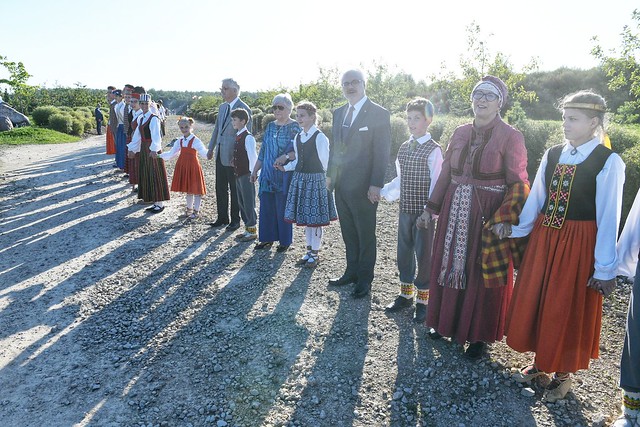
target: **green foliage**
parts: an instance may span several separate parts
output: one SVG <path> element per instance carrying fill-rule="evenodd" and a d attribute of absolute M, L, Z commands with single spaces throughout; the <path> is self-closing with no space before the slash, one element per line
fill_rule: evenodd
<path fill-rule="evenodd" d="M 85 128 L 84 123 L 83 121 L 75 118 L 72 119 L 71 132 L 69 132 L 73 135 L 80 136 L 83 134 Z"/>
<path fill-rule="evenodd" d="M 85 87 L 80 83 L 76 83 L 76 88 L 63 87 L 45 88 L 40 88 L 35 92 L 31 108 L 44 105 L 56 105 L 68 107 L 72 109 L 79 107 L 85 107 L 91 114 L 98 103 L 106 107 L 105 91 L 98 89 L 89 89 Z"/>
<path fill-rule="evenodd" d="M 532 183 L 545 150 L 554 145 L 560 144 L 564 141 L 561 121 L 537 121 L 525 119 L 517 122 L 514 127 L 523 133 L 528 159 L 527 170 L 530 182 Z"/>
<path fill-rule="evenodd" d="M 32 115 L 34 123 L 38 126 L 47 126 L 49 123 L 49 117 L 54 114 L 61 112 L 56 107 L 50 105 L 38 107 L 33 111 Z"/>
<path fill-rule="evenodd" d="M 406 117 L 402 114 L 398 114 L 391 116 L 391 144 L 390 159 L 396 159 L 398 151 L 403 142 L 407 141 L 410 137 L 410 133 L 407 124 Z"/>
<path fill-rule="evenodd" d="M 0 85 L 5 84 L 12 90 L 11 96 L 5 89 L 6 102 L 11 102 L 15 109 L 26 114 L 30 112 L 28 108 L 37 88 L 36 86 L 32 86 L 27 84 L 28 79 L 33 76 L 27 72 L 23 63 L 10 61 L 5 57 L 0 54 L 0 66 L 4 66 L 9 74 L 9 78 L 4 79 L 0 79 Z"/>
<path fill-rule="evenodd" d="M 59 132 L 70 134 L 72 130 L 72 123 L 73 119 L 70 115 L 62 113 L 55 113 L 49 117 L 49 128 L 50 128 Z"/>
<path fill-rule="evenodd" d="M 635 126 L 629 125 L 623 125 L 612 123 L 606 129 L 612 145 L 612 150 L 618 153 L 621 153 L 639 144 L 640 142 L 640 126 L 636 125 Z"/>
<path fill-rule="evenodd" d="M 626 166 L 625 171 L 626 175 L 623 194 L 622 222 L 625 220 L 632 205 L 635 197 L 640 186 L 640 144 L 638 144 L 633 147 L 625 151 L 621 156 Z"/>
<path fill-rule="evenodd" d="M 213 122 L 219 106 L 223 101 L 220 95 L 215 96 L 209 95 L 196 97 L 186 112 L 186 114 L 202 121 Z"/>
<path fill-rule="evenodd" d="M 265 114 L 262 119 L 261 125 L 261 129 L 264 130 L 270 122 L 275 121 L 275 116 L 271 113 L 267 114 Z"/>
<path fill-rule="evenodd" d="M 15 128 L 12 131 L 0 132 L 0 145 L 11 145 L 34 144 L 42 144 L 65 143 L 78 141 L 80 138 L 55 131 L 50 129 L 42 128 L 34 126 Z"/>
<path fill-rule="evenodd" d="M 598 38 L 593 38 L 596 44 L 592 50 L 592 54 L 599 60 L 608 80 L 608 86 L 611 91 L 621 92 L 630 94 L 631 99 L 625 102 L 618 115 L 613 118 L 623 123 L 634 123 L 639 122 L 640 114 L 640 63 L 637 59 L 640 55 L 640 10 L 635 9 L 632 14 L 632 19 L 636 21 L 636 31 L 626 24 L 623 29 L 621 46 L 618 52 L 613 51 L 611 55 L 607 55 L 602 47 L 598 44 Z"/>
<path fill-rule="evenodd" d="M 263 132 L 262 123 L 263 118 L 265 115 L 261 110 L 257 109 L 259 111 L 252 114 L 252 133 L 255 134 Z"/>
<path fill-rule="evenodd" d="M 443 149 L 443 152 L 447 148 L 449 141 L 456 128 L 464 124 L 472 122 L 472 118 L 468 117 L 459 117 L 451 115 L 436 115 L 428 130 L 435 141 L 439 142 Z"/>
<path fill-rule="evenodd" d="M 504 118 L 506 122 L 513 126 L 517 126 L 517 124 L 527 119 L 526 113 L 519 101 L 515 101 L 512 106 L 506 114 Z"/>

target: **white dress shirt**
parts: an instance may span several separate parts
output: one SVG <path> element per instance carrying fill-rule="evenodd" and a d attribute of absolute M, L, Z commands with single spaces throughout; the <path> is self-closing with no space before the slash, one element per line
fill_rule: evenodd
<path fill-rule="evenodd" d="M 255 137 L 249 133 L 245 139 L 245 149 L 247 153 L 249 162 L 249 172 L 251 173 L 253 170 L 257 161 L 257 157 L 256 142 Z M 248 131 L 246 126 L 235 134 L 236 136 Z"/>

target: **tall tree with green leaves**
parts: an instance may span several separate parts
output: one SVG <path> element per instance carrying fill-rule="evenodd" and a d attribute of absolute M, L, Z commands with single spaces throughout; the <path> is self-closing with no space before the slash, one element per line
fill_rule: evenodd
<path fill-rule="evenodd" d="M 603 69 L 608 79 L 609 89 L 614 92 L 621 91 L 628 93 L 631 99 L 620 106 L 614 116 L 614 120 L 623 123 L 640 123 L 640 10 L 636 9 L 632 13 L 632 18 L 635 22 L 635 30 L 630 25 L 625 25 L 621 34 L 622 40 L 618 52 L 614 49 L 607 52 L 600 46 L 597 36 L 593 38 L 595 45 L 592 50 L 592 54 L 600 60 Z"/>
<path fill-rule="evenodd" d="M 0 55 L 0 65 L 4 67 L 8 73 L 8 78 L 0 78 L 0 84 L 8 84 L 10 91 L 10 95 L 9 99 L 14 108 L 26 114 L 31 103 L 33 97 L 37 88 L 36 86 L 32 86 L 27 84 L 28 79 L 33 76 L 27 72 L 23 63 L 19 62 L 9 61 L 7 57 Z"/>

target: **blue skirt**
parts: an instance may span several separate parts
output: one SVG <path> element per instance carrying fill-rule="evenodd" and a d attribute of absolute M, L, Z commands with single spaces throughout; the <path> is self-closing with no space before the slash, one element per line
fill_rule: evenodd
<path fill-rule="evenodd" d="M 285 221 L 303 226 L 317 227 L 327 225 L 338 218 L 333 196 L 326 188 L 326 175 L 323 173 L 312 173 L 294 172 L 287 196 L 287 201 L 285 211 Z"/>
<path fill-rule="evenodd" d="M 115 146 L 116 150 L 115 157 L 115 161 L 118 168 L 123 169 L 125 168 L 126 157 L 127 153 L 126 139 L 126 135 L 124 129 L 124 125 L 120 124 L 119 123 L 115 137 Z"/>

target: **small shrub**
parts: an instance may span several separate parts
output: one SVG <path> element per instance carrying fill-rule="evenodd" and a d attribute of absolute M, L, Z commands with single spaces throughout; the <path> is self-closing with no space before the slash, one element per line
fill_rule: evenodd
<path fill-rule="evenodd" d="M 607 127 L 607 132 L 611 142 L 612 150 L 618 153 L 621 153 L 634 146 L 640 141 L 640 127 L 634 126 L 616 124 L 612 124 Z"/>
<path fill-rule="evenodd" d="M 60 113 L 56 113 L 49 117 L 49 125 L 48 127 L 59 132 L 71 134 L 72 128 L 72 124 L 73 120 L 70 115 Z"/>
<path fill-rule="evenodd" d="M 261 126 L 263 130 L 266 129 L 267 126 L 269 122 L 275 121 L 275 117 L 274 114 L 270 113 L 269 114 L 265 114 L 262 119 Z"/>
<path fill-rule="evenodd" d="M 37 108 L 33 111 L 32 115 L 34 122 L 37 126 L 41 126 L 44 127 L 49 125 L 49 120 L 50 116 L 56 113 L 60 112 L 57 107 L 51 106 L 42 106 Z"/>
<path fill-rule="evenodd" d="M 326 135 L 330 142 L 330 144 L 333 140 L 332 135 L 332 123 L 330 122 L 323 122 L 318 125 L 319 129 Z"/>
<path fill-rule="evenodd" d="M 318 121 L 320 123 L 326 123 L 331 124 L 333 119 L 333 115 L 330 109 L 320 109 L 317 111 Z"/>
<path fill-rule="evenodd" d="M 58 109 L 59 110 L 63 112 L 70 113 L 73 111 L 73 108 L 66 106 L 59 106 Z"/>
<path fill-rule="evenodd" d="M 409 139 L 410 135 L 407 124 L 406 119 L 399 115 L 393 115 L 390 120 L 391 124 L 391 144 L 390 161 L 395 161 L 399 148 L 401 144 Z"/>
<path fill-rule="evenodd" d="M 82 135 L 84 131 L 84 122 L 78 119 L 73 118 L 72 121 L 71 131 L 70 134 L 78 136 Z"/>
<path fill-rule="evenodd" d="M 262 120 L 264 116 L 264 113 L 260 111 L 261 112 L 254 113 L 252 116 L 252 131 L 254 134 L 260 132 L 263 130 L 261 126 L 262 124 Z"/>
<path fill-rule="evenodd" d="M 95 123 L 96 122 L 90 121 L 85 121 L 84 123 L 83 121 L 84 127 L 84 132 L 87 133 L 94 129 Z"/>

